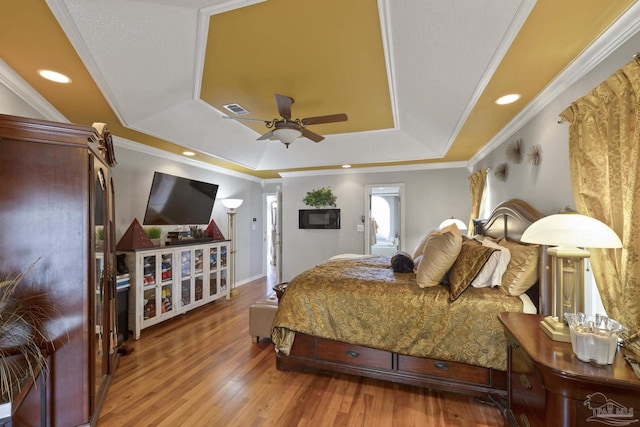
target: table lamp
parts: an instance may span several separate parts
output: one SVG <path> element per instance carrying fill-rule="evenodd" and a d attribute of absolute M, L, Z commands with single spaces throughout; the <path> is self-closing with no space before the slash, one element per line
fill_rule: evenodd
<path fill-rule="evenodd" d="M 569 211 L 569 212 L 551 215 L 540 219 L 527 228 L 521 238 L 522 242 L 551 246 L 547 252 L 552 258 L 551 297 L 551 315 L 546 317 L 541 323 L 541 328 L 551 339 L 556 341 L 571 342 L 569 329 L 564 319 L 564 313 L 571 313 L 584 312 L 584 259 L 590 257 L 590 253 L 583 248 L 622 248 L 622 242 L 612 229 L 600 221 L 584 215 Z"/>
<path fill-rule="evenodd" d="M 467 225 L 462 221 L 453 217 L 450 218 L 445 220 L 441 223 L 440 222 L 439 229 L 441 230 L 448 226 L 452 224 L 455 224 L 460 231 L 466 231 L 467 229 Z"/>

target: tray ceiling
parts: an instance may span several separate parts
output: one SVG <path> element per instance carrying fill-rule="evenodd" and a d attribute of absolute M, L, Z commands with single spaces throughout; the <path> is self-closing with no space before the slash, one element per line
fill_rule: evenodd
<path fill-rule="evenodd" d="M 273 177 L 280 171 L 338 167 L 343 164 L 358 166 L 468 161 L 552 80 L 632 4 L 632 0 L 605 3 L 600 0 L 521 0 L 461 1 L 389 0 L 311 0 L 223 1 L 201 0 L 47 0 L 24 0 L 1 6 L 13 19 L 2 30 L 11 44 L 0 43 L 2 59 L 72 123 L 106 122 L 116 136 L 178 154 L 186 148 L 197 151 L 196 159 L 261 177 Z M 255 141 L 267 130 L 261 122 L 228 120 L 223 105 L 236 102 L 251 112 L 246 117 L 269 120 L 279 117 L 273 96 L 277 93 L 293 97 L 292 116 L 298 118 L 346 112 L 349 121 L 308 127 L 326 138 L 320 144 L 300 137 L 288 149 L 278 141 Z M 52 68 L 69 75 L 74 81 L 68 87 L 44 81 L 34 74 L 38 68 Z M 524 96 L 511 106 L 495 106 L 495 98 L 514 91 Z"/>

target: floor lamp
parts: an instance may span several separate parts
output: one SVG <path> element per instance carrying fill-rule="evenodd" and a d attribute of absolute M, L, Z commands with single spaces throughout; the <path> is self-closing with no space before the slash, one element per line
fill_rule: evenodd
<path fill-rule="evenodd" d="M 554 341 L 571 342 L 569 330 L 564 318 L 565 313 L 575 313 L 584 311 L 584 286 L 583 267 L 584 259 L 589 257 L 590 253 L 582 248 L 619 248 L 623 245 L 615 232 L 605 224 L 593 218 L 573 212 L 568 212 L 547 216 L 537 221 L 527 228 L 521 238 L 522 242 L 553 246 L 546 251 L 552 258 L 552 275 L 551 280 L 552 288 L 551 315 L 546 317 L 541 323 L 541 329 Z"/>
<path fill-rule="evenodd" d="M 231 267 L 229 277 L 231 295 L 235 295 L 237 291 L 235 287 L 235 259 L 236 249 L 235 244 L 236 240 L 235 233 L 235 227 L 234 220 L 235 222 L 236 209 L 243 203 L 243 199 L 221 199 L 222 203 L 228 210 L 228 234 L 230 241 L 230 257 Z"/>

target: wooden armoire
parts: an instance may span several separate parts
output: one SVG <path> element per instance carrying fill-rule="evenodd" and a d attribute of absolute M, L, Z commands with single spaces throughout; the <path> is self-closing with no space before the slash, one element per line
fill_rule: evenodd
<path fill-rule="evenodd" d="M 116 364 L 116 321 L 114 195 L 108 158 L 105 154 L 104 135 L 91 127 L 10 116 L 0 114 L 0 268 L 10 271 L 23 271 L 38 260 L 21 285 L 36 293 L 42 293 L 55 309 L 54 318 L 46 323 L 53 349 L 48 358 L 48 372 L 42 373 L 45 387 L 37 386 L 24 391 L 13 401 L 12 420 L 13 426 L 41 426 L 64 427 L 96 424 L 100 407 Z"/>

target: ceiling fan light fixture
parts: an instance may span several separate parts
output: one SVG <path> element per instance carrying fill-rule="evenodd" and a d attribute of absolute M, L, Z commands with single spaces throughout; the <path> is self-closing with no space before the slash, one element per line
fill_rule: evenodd
<path fill-rule="evenodd" d="M 292 128 L 280 128 L 274 130 L 273 133 L 274 136 L 288 147 L 288 145 L 295 141 L 299 137 L 303 134 L 300 130 Z"/>

